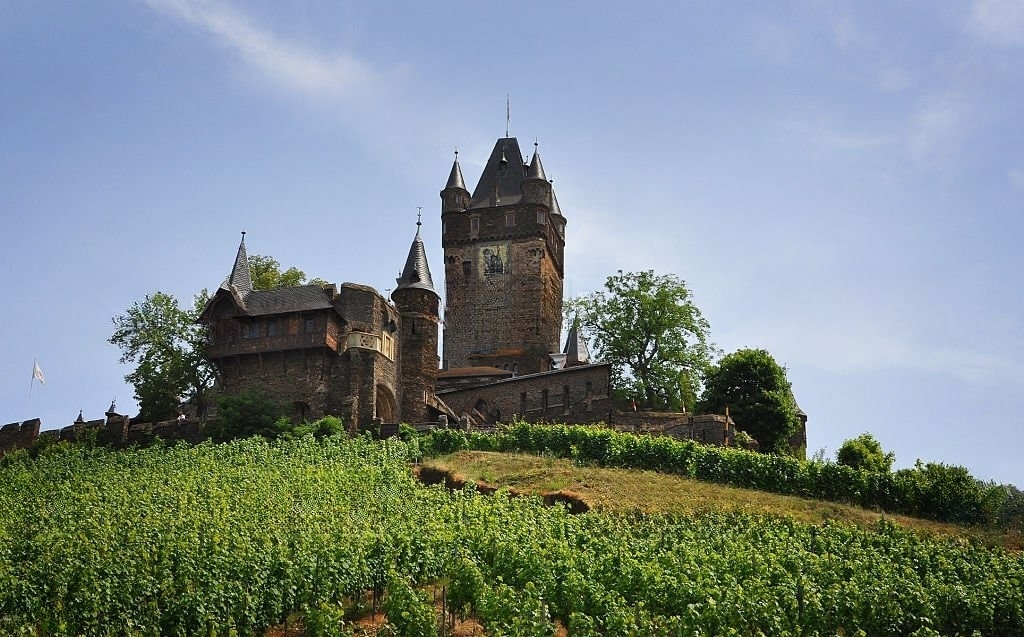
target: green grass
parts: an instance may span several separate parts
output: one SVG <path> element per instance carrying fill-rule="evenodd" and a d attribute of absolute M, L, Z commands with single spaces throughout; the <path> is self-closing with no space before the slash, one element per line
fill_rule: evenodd
<path fill-rule="evenodd" d="M 521 493 L 541 495 L 558 491 L 573 493 L 591 508 L 599 511 L 691 514 L 718 511 L 781 516 L 805 523 L 816 524 L 828 521 L 843 521 L 867 530 L 883 518 L 925 535 L 947 535 L 973 538 L 987 545 L 1016 550 L 1024 548 L 1020 532 L 968 527 L 899 515 L 886 514 L 849 505 L 713 484 L 656 472 L 615 469 L 575 465 L 569 460 L 533 455 L 475 451 L 463 451 L 427 460 L 423 464 L 462 479 L 500 488 L 505 487 Z"/>

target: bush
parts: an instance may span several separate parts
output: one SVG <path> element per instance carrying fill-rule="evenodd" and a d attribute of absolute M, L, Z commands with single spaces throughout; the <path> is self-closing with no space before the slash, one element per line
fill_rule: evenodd
<path fill-rule="evenodd" d="M 886 472 L 890 471 L 895 458 L 893 453 L 885 453 L 880 443 L 869 433 L 864 433 L 856 438 L 847 440 L 842 444 L 837 453 L 837 462 L 840 464 L 869 471 Z"/>
<path fill-rule="evenodd" d="M 261 393 L 249 391 L 234 395 L 225 395 L 218 398 L 217 418 L 207 425 L 207 431 L 215 441 L 222 442 L 238 438 L 245 438 L 257 435 L 270 439 L 276 438 L 291 430 L 291 422 L 282 417 L 281 407 Z"/>

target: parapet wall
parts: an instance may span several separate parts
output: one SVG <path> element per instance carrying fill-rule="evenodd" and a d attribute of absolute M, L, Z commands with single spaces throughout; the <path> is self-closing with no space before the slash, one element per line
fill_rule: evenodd
<path fill-rule="evenodd" d="M 38 437 L 41 424 L 40 419 L 36 418 L 21 422 L 17 422 L 4 425 L 0 428 L 0 453 L 9 450 L 30 447 Z"/>
<path fill-rule="evenodd" d="M 128 416 L 113 414 L 104 419 L 76 422 L 66 427 L 40 432 L 41 419 L 34 419 L 19 423 L 13 423 L 0 427 L 0 454 L 16 449 L 31 447 L 37 439 L 74 442 L 90 438 L 100 445 L 117 447 L 146 446 L 158 438 L 169 441 L 183 440 L 195 444 L 207 438 L 203 430 L 202 423 L 196 420 L 174 420 L 151 423 L 131 423 Z"/>
<path fill-rule="evenodd" d="M 712 445 L 727 446 L 732 444 L 735 434 L 735 424 L 728 416 L 714 414 L 698 415 L 674 412 L 636 412 L 615 410 L 609 416 L 609 426 L 618 431 L 634 433 L 645 433 L 653 435 L 663 435 L 692 440 Z"/>

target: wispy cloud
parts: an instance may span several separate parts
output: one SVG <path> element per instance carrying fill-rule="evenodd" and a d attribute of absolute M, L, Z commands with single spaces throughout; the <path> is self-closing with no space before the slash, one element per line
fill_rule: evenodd
<path fill-rule="evenodd" d="M 932 96 L 921 101 L 910 117 L 907 140 L 910 157 L 920 164 L 934 167 L 944 165 L 951 160 L 962 145 L 972 126 L 971 111 L 968 101 L 956 95 L 946 94 Z"/>
<path fill-rule="evenodd" d="M 200 29 L 210 35 L 221 45 L 233 50 L 243 62 L 259 72 L 264 78 L 280 88 L 310 97 L 333 98 L 363 96 L 376 80 L 378 73 L 366 63 L 346 54 L 318 52 L 281 38 L 257 24 L 246 14 L 224 3 L 207 0 L 145 0 L 146 4 L 158 12 Z"/>
<path fill-rule="evenodd" d="M 971 34 L 989 43 L 1004 46 L 1024 46 L 1024 3 L 1019 0 L 975 0 L 971 5 L 967 28 Z"/>

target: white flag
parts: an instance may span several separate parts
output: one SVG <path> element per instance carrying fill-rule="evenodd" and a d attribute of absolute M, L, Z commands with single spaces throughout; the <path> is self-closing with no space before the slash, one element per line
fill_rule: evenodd
<path fill-rule="evenodd" d="M 45 385 L 45 378 L 44 374 L 39 365 L 37 361 L 34 361 L 33 368 L 33 375 L 32 373 L 33 380 L 37 380 L 43 385 Z"/>

